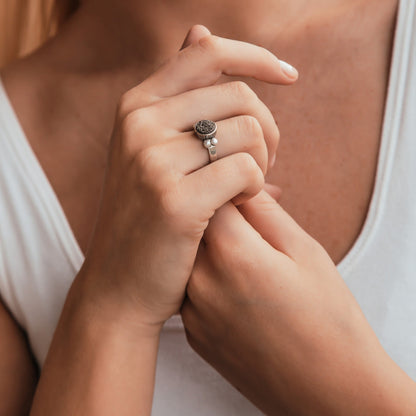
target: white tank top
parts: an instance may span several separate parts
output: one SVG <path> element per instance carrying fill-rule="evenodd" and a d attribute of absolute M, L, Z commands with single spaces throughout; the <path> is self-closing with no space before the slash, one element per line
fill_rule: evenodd
<path fill-rule="evenodd" d="M 374 190 L 368 214 L 361 233 L 350 251 L 337 267 L 361 306 L 387 353 L 416 381 L 416 49 L 415 0 L 400 0 L 388 93 Z M 30 146 L 0 83 L 0 294 L 6 305 L 26 332 L 38 364 L 42 366 L 68 290 L 83 261 L 83 257 L 58 200 Z M 156 379 L 153 415 L 245 416 L 262 414 L 194 353 L 187 344 L 180 318 L 175 317 L 166 324 L 161 337 Z"/>

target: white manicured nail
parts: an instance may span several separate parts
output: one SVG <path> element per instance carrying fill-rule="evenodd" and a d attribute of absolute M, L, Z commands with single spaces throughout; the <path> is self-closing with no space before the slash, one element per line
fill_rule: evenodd
<path fill-rule="evenodd" d="M 298 71 L 291 65 L 284 61 L 280 60 L 280 65 L 282 70 L 285 75 L 292 79 L 298 77 Z"/>

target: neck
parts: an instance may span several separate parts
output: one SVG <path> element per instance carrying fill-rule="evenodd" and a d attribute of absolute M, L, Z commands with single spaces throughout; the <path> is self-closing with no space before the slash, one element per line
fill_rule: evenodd
<path fill-rule="evenodd" d="M 71 126 L 80 121 L 80 114 L 88 114 L 83 121 L 83 127 L 91 136 L 102 137 L 104 131 L 110 130 L 116 103 L 121 94 L 138 83 L 155 70 L 164 61 L 178 51 L 189 28 L 197 23 L 207 26 L 213 34 L 254 43 L 273 50 L 276 39 L 290 39 L 291 33 L 296 32 L 293 22 L 299 24 L 316 11 L 322 12 L 328 4 L 346 4 L 353 0 L 317 0 L 312 4 L 306 0 L 224 0 L 220 1 L 204 0 L 84 0 L 80 8 L 64 26 L 58 35 L 29 57 L 2 72 L 2 76 L 11 94 L 17 97 L 13 102 L 18 109 L 28 106 L 25 98 L 18 102 L 19 91 L 14 95 L 13 88 L 17 91 L 36 89 L 32 95 L 39 96 L 39 90 L 46 108 L 28 108 L 28 113 L 36 111 L 48 115 L 51 107 L 57 113 L 57 105 L 65 118 L 74 115 Z M 102 126 L 102 119 L 108 120 L 108 126 Z M 41 119 L 42 115 L 34 114 L 33 119 Z"/>
<path fill-rule="evenodd" d="M 173 1 L 161 0 L 143 1 L 87 0 L 54 40 L 44 47 L 42 57 L 47 62 L 49 67 L 59 68 L 59 72 L 102 72 L 110 72 L 112 76 L 117 72 L 134 73 L 139 77 L 153 70 L 178 50 L 189 28 L 197 23 L 207 26 L 214 35 L 243 40 L 267 46 L 275 38 L 286 31 L 285 22 L 293 21 L 289 16 L 295 16 L 306 4 L 305 0 L 289 2 L 285 0 L 226 0 L 215 2 L 211 0 L 177 0 Z"/>

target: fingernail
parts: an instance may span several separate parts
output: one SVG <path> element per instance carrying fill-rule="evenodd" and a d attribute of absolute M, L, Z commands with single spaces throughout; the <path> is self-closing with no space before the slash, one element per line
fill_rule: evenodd
<path fill-rule="evenodd" d="M 298 76 L 298 71 L 291 65 L 284 61 L 280 60 L 280 65 L 283 72 L 286 76 L 292 79 L 297 78 Z"/>
<path fill-rule="evenodd" d="M 276 162 L 276 155 L 275 153 L 272 157 L 270 165 L 271 168 L 274 167 L 274 166 Z"/>

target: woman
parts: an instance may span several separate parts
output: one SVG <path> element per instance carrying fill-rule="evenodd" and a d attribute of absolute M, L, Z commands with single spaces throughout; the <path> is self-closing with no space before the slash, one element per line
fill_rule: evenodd
<path fill-rule="evenodd" d="M 203 1 L 177 4 L 86 0 L 54 39 L 32 55 L 5 68 L 1 75 L 10 101 L 60 204 L 53 195 L 28 149 L 24 150 L 26 175 L 11 175 L 3 182 L 4 208 L 11 228 L 2 228 L 2 299 L 27 334 L 36 359 L 43 367 L 31 414 L 148 414 L 151 407 L 154 370 L 159 339 L 160 346 L 153 414 L 257 414 L 255 408 L 185 346 L 184 337 L 173 320 L 160 335 L 162 323 L 181 308 L 186 284 L 188 297 L 181 309 L 191 345 L 264 412 L 279 414 L 414 414 L 414 383 L 386 354 L 333 265 L 343 258 L 359 234 L 371 198 L 379 144 L 397 6 L 397 2 L 289 2 L 282 1 L 230 3 L 207 7 Z M 405 264 L 395 289 L 395 308 L 380 309 L 394 279 L 384 262 L 369 255 L 353 267 L 352 288 L 382 339 L 397 341 L 393 328 L 405 325 L 399 314 L 410 317 L 409 299 L 412 238 L 400 241 L 400 253 L 390 256 L 383 252 L 390 265 Z M 14 321 L 3 311 L 2 361 L 12 379 L 4 377 L 3 399 L 6 414 L 20 414 L 34 387 L 30 357 Z M 216 34 L 260 44 L 295 63 L 304 76 L 297 86 L 282 90 L 260 83 L 291 84 L 297 76 L 266 51 L 253 46 L 210 36 L 205 27 L 195 27 L 189 34 L 179 55 L 176 51 L 181 35 L 198 19 Z M 192 123 L 207 118 L 218 121 L 219 160 L 206 166 L 209 157 L 191 131 Z M 414 1 L 401 1 L 396 41 L 401 49 L 408 50 Z M 263 175 L 268 168 L 268 181 L 283 185 L 282 203 L 321 246 L 261 191 Z M 412 374 L 414 363 L 404 340 L 390 352 Z M 10 107 L 3 103 L 10 116 L 2 124 L 11 136 L 23 138 Z M 250 83 L 262 102 L 244 84 L 227 82 L 220 74 L 257 78 Z M 401 78 L 404 59 L 396 53 L 390 85 Z M 279 136 L 272 117 L 277 117 L 284 137 L 275 167 L 271 167 Z M 49 351 L 48 346 L 67 291 L 76 273 Z M 381 274 L 382 291 L 368 291 L 366 285 Z M 98 209 L 110 138 L 110 154 L 98 218 Z M 17 266 L 12 250 L 18 247 L 26 260 Z M 17 236 L 15 223 L 26 225 L 27 232 Z M 113 117 L 119 97 L 123 93 L 113 132 Z M 412 226 L 412 213 L 402 210 L 408 226 Z M 88 255 L 79 272 L 83 259 L 77 245 Z M 169 57 L 173 57 L 155 73 L 155 68 Z M 368 279 L 354 286 L 361 273 Z M 387 268 L 368 270 L 370 263 Z M 42 210 L 34 202 L 40 194 Z M 411 205 L 411 196 L 406 195 L 406 207 Z M 377 249 L 383 238 L 372 242 Z M 205 240 L 196 254 L 202 234 Z M 391 328 L 384 336 L 380 328 Z"/>

